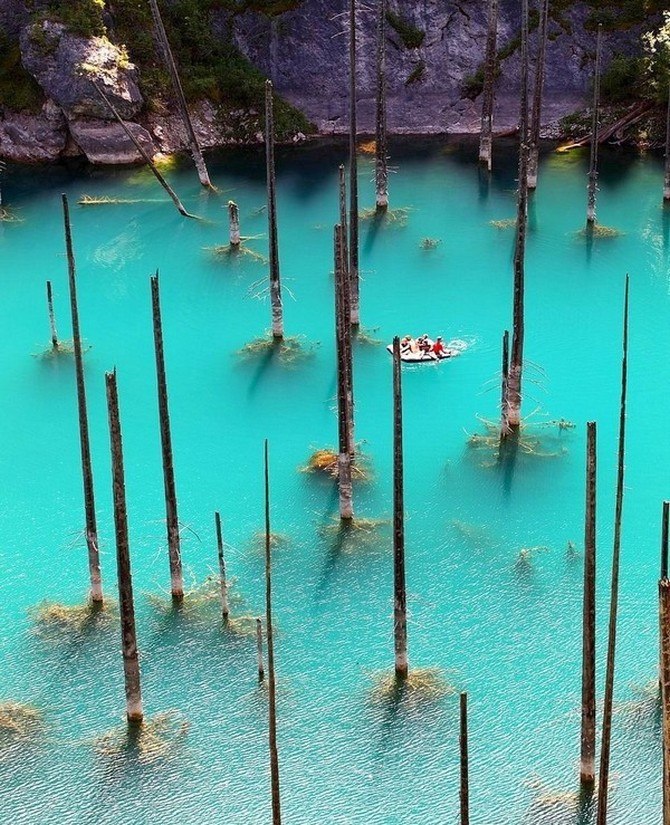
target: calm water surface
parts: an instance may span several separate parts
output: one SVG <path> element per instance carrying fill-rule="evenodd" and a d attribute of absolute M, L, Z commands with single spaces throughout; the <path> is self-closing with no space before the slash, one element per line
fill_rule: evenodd
<path fill-rule="evenodd" d="M 0 754 L 0 807 L 7 822 L 36 823 L 267 823 L 270 817 L 265 693 L 256 686 L 254 641 L 222 633 L 215 605 L 174 614 L 157 603 L 168 584 L 148 275 L 159 267 L 184 558 L 190 584 L 200 584 L 217 564 L 212 512 L 222 511 L 230 573 L 237 578 L 238 615 L 263 610 L 263 561 L 256 533 L 262 528 L 262 440 L 271 441 L 274 530 L 284 538 L 274 555 L 280 759 L 285 822 L 295 825 L 457 823 L 458 805 L 458 703 L 455 694 L 434 702 L 379 703 L 371 696 L 375 674 L 392 665 L 392 569 L 388 526 L 364 547 L 341 546 L 324 531 L 338 511 L 334 484 L 297 471 L 315 448 L 334 445 L 336 437 L 331 255 L 337 171 L 345 153 L 338 145 L 284 150 L 279 153 L 279 215 L 286 330 L 316 344 L 313 356 L 290 369 L 272 361 L 242 362 L 235 351 L 269 327 L 269 307 L 261 296 L 267 267 L 250 256 L 217 259 L 208 249 L 227 240 L 226 200 L 239 202 L 244 235 L 262 235 L 249 247 L 266 253 L 263 166 L 260 150 L 230 151 L 211 163 L 220 194 L 202 193 L 188 164 L 169 174 L 187 206 L 206 220 L 180 219 L 147 171 L 8 171 L 4 196 L 22 222 L 1 224 L 0 521 L 0 696 L 40 707 L 45 731 L 25 748 Z M 585 421 L 599 424 L 599 661 L 603 663 L 614 495 L 623 278 L 631 275 L 630 400 L 611 811 L 615 825 L 652 825 L 661 821 L 659 722 L 647 690 L 656 673 L 658 544 L 661 499 L 670 496 L 669 222 L 660 205 L 661 167 L 653 157 L 605 156 L 601 180 L 599 220 L 623 233 L 588 247 L 579 235 L 586 203 L 586 156 L 547 154 L 531 207 L 527 273 L 526 412 L 538 424 L 562 418 L 575 423 L 575 430 L 541 429 L 544 457 L 522 456 L 509 479 L 468 446 L 468 436 L 498 415 L 500 340 L 511 314 L 513 232 L 490 224 L 514 216 L 514 154 L 501 157 L 489 186 L 480 182 L 473 148 L 431 143 L 396 148 L 392 204 L 409 208 L 406 225 L 362 226 L 362 323 L 386 344 L 393 334 L 430 332 L 471 342 L 456 362 L 404 372 L 410 665 L 441 668 L 445 681 L 470 695 L 472 822 L 487 825 L 591 822 L 576 805 L 579 734 L 581 598 Z M 117 625 L 68 636 L 36 634 L 33 607 L 42 601 L 82 602 L 87 586 L 74 374 L 71 358 L 39 358 L 49 339 L 43 283 L 53 280 L 61 337 L 70 337 L 60 191 L 71 197 L 88 393 L 104 584 L 114 594 L 115 568 L 104 372 L 117 366 L 125 447 L 130 528 L 145 706 L 150 716 L 174 710 L 189 726 L 164 760 L 142 760 L 134 749 L 101 755 L 95 739 L 123 723 L 122 674 Z M 374 479 L 355 490 L 358 515 L 387 520 L 391 513 L 391 364 L 384 347 L 359 344 L 356 350 L 357 434 L 374 466 Z M 84 193 L 138 201 L 118 206 L 77 207 Z M 361 202 L 372 205 L 372 164 L 366 159 L 360 169 Z M 521 548 L 535 548 L 527 567 L 516 564 Z M 435 250 L 420 248 L 426 236 L 441 241 Z"/>

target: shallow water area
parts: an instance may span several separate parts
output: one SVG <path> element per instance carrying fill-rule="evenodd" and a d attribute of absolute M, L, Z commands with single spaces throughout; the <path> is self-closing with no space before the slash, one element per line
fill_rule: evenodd
<path fill-rule="evenodd" d="M 273 531 L 281 536 L 273 555 L 281 783 L 284 821 L 293 825 L 455 823 L 458 819 L 458 694 L 469 691 L 472 822 L 482 825 L 565 825 L 595 821 L 574 799 L 578 783 L 585 421 L 598 421 L 598 661 L 604 665 L 614 502 L 624 275 L 631 277 L 630 385 L 610 813 L 612 825 L 654 825 L 661 817 L 661 762 L 659 713 L 644 689 L 657 674 L 657 587 L 661 500 L 670 496 L 668 481 L 670 213 L 661 207 L 662 171 L 658 158 L 603 152 L 597 216 L 619 235 L 585 240 L 586 155 L 545 152 L 529 212 L 524 411 L 542 440 L 541 455 L 522 455 L 508 474 L 467 441 L 499 416 L 501 337 L 511 322 L 513 229 L 497 223 L 515 217 L 515 156 L 512 144 L 498 147 L 492 178 L 480 174 L 474 144 L 417 139 L 392 145 L 391 207 L 408 209 L 405 221 L 361 223 L 361 324 L 380 344 L 355 344 L 356 439 L 371 462 L 372 479 L 355 487 L 355 513 L 380 522 L 358 547 L 327 528 L 338 512 L 334 481 L 300 471 L 315 450 L 337 444 L 331 228 L 337 219 L 337 166 L 347 160 L 344 145 L 336 142 L 278 149 L 279 237 L 287 335 L 301 336 L 309 356 L 286 364 L 269 355 L 244 360 L 238 351 L 269 328 L 265 262 L 251 255 L 217 255 L 211 250 L 228 242 L 227 201 L 236 200 L 249 249 L 267 256 L 264 161 L 260 147 L 225 151 L 209 160 L 218 192 L 205 192 L 185 159 L 166 173 L 195 221 L 180 217 L 147 169 L 8 169 L 2 199 L 19 220 L 0 224 L 2 352 L 0 571 L 0 698 L 38 707 L 44 724 L 23 747 L 0 752 L 0 805 L 8 822 L 77 823 L 94 816 L 102 825 L 223 822 L 248 825 L 270 821 L 266 694 L 257 684 L 253 636 L 222 632 L 215 600 L 180 611 L 167 608 L 168 575 L 149 277 L 158 268 L 185 570 L 193 588 L 217 568 L 214 510 L 222 512 L 229 575 L 236 577 L 234 614 L 248 616 L 264 611 L 262 446 L 270 439 Z M 44 600 L 81 603 L 87 586 L 73 356 L 40 357 L 49 344 L 44 281 L 53 282 L 59 334 L 71 339 L 60 192 L 70 197 L 82 327 L 104 587 L 116 599 L 114 537 L 104 371 L 117 368 L 124 442 L 132 560 L 145 709 L 150 717 L 174 710 L 173 739 L 158 759 L 144 759 L 134 745 L 102 753 L 96 742 L 123 722 L 123 684 L 117 618 L 69 633 L 37 633 L 33 608 Z M 392 666 L 391 443 L 391 362 L 386 347 L 394 335 L 425 333 L 468 342 L 464 353 L 444 363 L 403 367 L 410 667 L 438 668 L 451 689 L 424 702 L 415 696 L 381 699 L 374 679 Z M 373 205 L 372 159 L 360 158 L 361 207 Z M 84 195 L 128 202 L 78 206 Z"/>

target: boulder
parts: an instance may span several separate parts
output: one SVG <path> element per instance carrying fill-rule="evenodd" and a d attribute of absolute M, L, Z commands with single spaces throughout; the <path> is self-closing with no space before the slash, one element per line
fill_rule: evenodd
<path fill-rule="evenodd" d="M 40 113 L 34 115 L 8 112 L 0 116 L 0 156 L 16 162 L 31 163 L 57 160 L 66 146 L 68 135 L 67 123 L 60 109 L 52 101 L 46 101 Z"/>
<path fill-rule="evenodd" d="M 142 162 L 142 157 L 134 145 L 117 122 L 78 119 L 69 121 L 69 127 L 72 138 L 90 163 L 103 165 L 122 164 L 130 164 Z M 150 155 L 154 154 L 156 150 L 150 135 L 143 127 L 136 123 L 131 122 L 126 125 Z"/>
<path fill-rule="evenodd" d="M 137 84 L 137 69 L 128 61 L 126 53 L 104 37 L 83 37 L 72 34 L 62 24 L 46 19 L 23 28 L 20 38 L 22 64 L 36 79 L 48 97 L 55 101 L 70 117 L 114 119 L 97 93 L 92 80 L 100 85 L 123 119 L 131 119 L 142 109 L 143 99 Z"/>

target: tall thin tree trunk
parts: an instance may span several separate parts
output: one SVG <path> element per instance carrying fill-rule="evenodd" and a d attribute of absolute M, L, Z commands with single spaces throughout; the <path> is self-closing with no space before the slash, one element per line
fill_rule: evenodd
<path fill-rule="evenodd" d="M 221 520 L 218 510 L 215 514 L 215 526 L 217 542 L 217 551 L 219 571 L 219 579 L 221 600 L 222 616 L 224 623 L 228 622 L 230 610 L 229 605 L 229 597 L 227 576 Z"/>
<path fill-rule="evenodd" d="M 184 596 L 179 527 L 172 444 L 165 365 L 158 276 L 158 272 L 151 279 L 152 310 L 156 366 L 160 430 L 166 511 L 167 535 L 172 599 L 181 600 Z"/>
<path fill-rule="evenodd" d="M 47 297 L 48 313 L 50 325 L 52 349 L 57 351 L 59 347 L 58 335 L 57 332 L 55 316 L 51 281 L 46 281 L 46 287 Z"/>
<path fill-rule="evenodd" d="M 467 697 L 467 693 L 460 693 L 460 733 L 459 737 L 460 753 L 460 825 L 469 825 L 470 820 L 469 813 L 469 764 L 468 741 L 468 715 L 467 710 L 468 706 Z"/>
<path fill-rule="evenodd" d="M 350 319 L 351 309 L 351 300 L 349 272 L 348 237 L 348 226 L 346 202 L 346 177 L 344 165 L 339 166 L 339 201 L 340 223 L 342 230 L 342 264 L 345 290 L 344 299 L 344 311 L 346 318 Z M 354 396 L 353 383 L 353 345 L 350 329 L 345 336 L 345 341 L 347 360 L 347 370 L 349 406 L 348 445 L 349 452 L 353 460 L 355 453 Z"/>
<path fill-rule="evenodd" d="M 405 566 L 403 441 L 401 363 L 399 337 L 393 339 L 393 539 L 394 561 L 394 628 L 395 676 L 398 681 L 405 681 L 409 676 L 408 660 L 406 595 Z"/>
<path fill-rule="evenodd" d="M 357 70 L 356 47 L 356 0 L 349 0 L 349 49 L 350 93 L 349 153 L 350 169 L 350 205 L 349 228 L 349 271 L 351 302 L 350 318 L 352 326 L 358 326 L 360 322 L 359 244 L 358 172 L 357 153 Z"/>
<path fill-rule="evenodd" d="M 278 243 L 276 192 L 275 151 L 273 89 L 272 82 L 267 80 L 265 90 L 265 112 L 266 174 L 269 239 L 270 294 L 272 318 L 272 333 L 274 339 L 281 340 L 284 334 Z"/>
<path fill-rule="evenodd" d="M 192 218 L 196 217 L 187 211 L 170 185 L 161 173 L 151 157 L 121 117 L 111 102 L 104 93 L 100 87 L 95 81 L 91 81 L 94 87 L 103 101 L 122 128 L 127 137 L 133 144 L 141 156 L 150 168 L 152 172 L 160 184 L 168 194 L 179 212 L 182 216 Z"/>
<path fill-rule="evenodd" d="M 542 0 L 538 38 L 538 49 L 535 68 L 534 90 L 531 121 L 529 158 L 528 165 L 528 188 L 534 190 L 537 186 L 539 158 L 539 147 L 542 109 L 542 99 L 545 75 L 545 64 L 548 35 L 549 0 Z"/>
<path fill-rule="evenodd" d="M 595 608 L 596 544 L 596 471 L 597 467 L 596 446 L 596 422 L 587 422 L 586 489 L 585 520 L 583 618 L 582 671 L 581 749 L 580 760 L 580 778 L 583 786 L 592 788 L 595 778 L 596 731 L 596 693 L 595 650 L 596 617 Z"/>
<path fill-rule="evenodd" d="M 479 158 L 480 162 L 491 172 L 492 162 L 493 113 L 495 98 L 494 92 L 497 69 L 497 34 L 498 12 L 498 0 L 489 0 L 488 17 L 488 25 L 482 99 L 482 107 Z"/>
<path fill-rule="evenodd" d="M 112 465 L 114 518 L 116 539 L 119 602 L 127 720 L 131 724 L 140 724 L 143 719 L 143 712 L 138 651 L 136 633 L 128 532 L 123 454 L 116 376 L 116 371 L 105 375 Z"/>
<path fill-rule="evenodd" d="M 82 349 L 77 298 L 75 261 L 67 196 L 63 194 L 62 199 L 66 247 L 68 264 L 69 286 L 75 365 L 82 474 L 83 480 L 86 537 L 90 583 L 90 600 L 96 604 L 102 604 L 103 598 L 96 516 L 92 467 Z"/>
<path fill-rule="evenodd" d="M 351 520 L 353 516 L 352 458 L 350 450 L 350 426 L 351 418 L 346 337 L 350 338 L 351 330 L 347 309 L 346 296 L 348 289 L 344 267 L 343 230 L 339 224 L 334 231 L 335 283 L 335 318 L 336 340 L 338 416 L 338 484 L 340 517 L 344 520 Z"/>
<path fill-rule="evenodd" d="M 265 503 L 265 568 L 266 590 L 266 623 L 268 674 L 269 724 L 269 740 L 271 775 L 272 811 L 272 819 L 273 825 L 281 825 L 280 794 L 279 766 L 278 759 L 276 711 L 276 686 L 274 660 L 274 646 L 272 616 L 271 559 L 270 502 L 269 459 L 268 443 L 266 439 L 264 449 Z"/>
<path fill-rule="evenodd" d="M 597 33 L 596 56 L 594 79 L 594 88 L 590 156 L 590 162 L 588 180 L 587 221 L 587 226 L 593 226 L 596 221 L 596 198 L 598 187 L 598 137 L 600 114 L 600 87 L 602 43 L 602 24 L 599 24 Z"/>
<path fill-rule="evenodd" d="M 606 825 L 607 820 L 612 722 L 617 622 L 622 514 L 624 487 L 626 412 L 627 388 L 628 356 L 629 278 L 627 274 L 625 284 L 621 393 L 615 513 L 608 640 L 605 689 L 603 704 L 603 716 L 598 791 L 597 825 Z"/>
<path fill-rule="evenodd" d="M 522 385 L 524 334 L 525 250 L 526 243 L 528 192 L 527 188 L 528 144 L 528 0 L 522 0 L 521 59 L 521 99 L 519 133 L 520 134 L 516 239 L 514 258 L 513 336 L 508 378 L 506 384 L 506 396 L 503 406 L 501 426 L 501 440 L 506 439 L 509 435 L 518 433 L 521 421 Z"/>
<path fill-rule="evenodd" d="M 664 186 L 663 195 L 663 199 L 665 203 L 670 202 L 670 84 L 669 87 L 669 92 L 666 119 L 666 131 L 665 154 Z"/>
<path fill-rule="evenodd" d="M 387 209 L 389 203 L 388 188 L 388 156 L 387 133 L 386 70 L 386 0 L 378 0 L 377 65 L 377 93 L 375 169 L 376 207 L 379 212 Z"/>
<path fill-rule="evenodd" d="M 182 86 L 158 5 L 157 0 L 149 0 L 156 34 L 163 56 L 171 77 L 180 112 L 186 130 L 190 151 L 202 186 L 212 187 L 209 175 L 197 137 L 195 133 Z"/>

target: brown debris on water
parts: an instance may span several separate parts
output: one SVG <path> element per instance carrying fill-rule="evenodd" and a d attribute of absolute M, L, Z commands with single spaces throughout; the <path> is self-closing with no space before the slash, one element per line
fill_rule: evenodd
<path fill-rule="evenodd" d="M 513 228 L 516 226 L 516 218 L 510 218 L 506 219 L 493 220 L 489 221 L 489 225 L 498 230 L 505 230 Z"/>
<path fill-rule="evenodd" d="M 441 239 L 434 238 L 428 237 L 424 237 L 420 242 L 420 248 L 425 251 L 433 250 L 438 248 L 442 243 Z"/>
<path fill-rule="evenodd" d="M 244 361 L 250 361 L 262 358 L 272 358 L 284 366 L 291 366 L 314 356 L 314 352 L 317 345 L 309 342 L 302 336 L 292 336 L 279 339 L 275 338 L 268 333 L 265 337 L 259 338 L 245 344 L 236 354 Z"/>
<path fill-rule="evenodd" d="M 30 705 L 11 701 L 0 702 L 0 747 L 10 745 L 22 740 L 32 739 L 43 727 L 42 715 L 38 709 Z"/>
<path fill-rule="evenodd" d="M 411 207 L 399 207 L 392 209 L 379 210 L 375 207 L 366 209 L 361 212 L 359 218 L 360 222 L 372 222 L 381 225 L 387 225 L 402 228 L 406 226 L 408 222 L 410 214 L 413 210 Z"/>
<path fill-rule="evenodd" d="M 384 671 L 372 675 L 373 685 L 370 695 L 371 701 L 375 703 L 386 703 L 390 701 L 427 702 L 437 701 L 447 696 L 456 695 L 456 689 L 447 682 L 439 668 L 410 668 L 408 679 L 404 680 L 398 680 L 394 672 Z"/>
<path fill-rule="evenodd" d="M 88 600 L 84 603 L 77 605 L 66 605 L 55 602 L 45 601 L 39 604 L 30 611 L 34 621 L 34 632 L 41 637 L 64 641 L 75 635 L 80 635 L 93 628 L 108 627 L 116 617 L 118 612 L 117 605 L 106 600 L 102 605 Z"/>
<path fill-rule="evenodd" d="M 149 764 L 169 759 L 175 756 L 188 731 L 189 723 L 180 712 L 172 710 L 156 714 L 152 717 L 146 717 L 140 725 L 130 726 L 126 723 L 110 730 L 95 740 L 94 749 L 100 756 L 117 758 L 134 751 L 140 763 Z"/>
<path fill-rule="evenodd" d="M 306 465 L 300 467 L 299 471 L 305 473 L 321 473 L 329 476 L 334 479 L 338 478 L 339 469 L 338 460 L 338 453 L 331 449 L 319 449 L 313 452 Z M 372 476 L 369 459 L 358 452 L 352 460 L 351 469 L 353 480 L 366 482 L 371 480 Z"/>
<path fill-rule="evenodd" d="M 383 534 L 385 530 L 391 523 L 389 519 L 355 517 L 350 520 L 342 520 L 338 515 L 329 523 L 319 526 L 318 531 L 319 535 L 325 540 L 332 542 L 340 552 L 348 553 L 380 546 L 386 539 Z"/>

